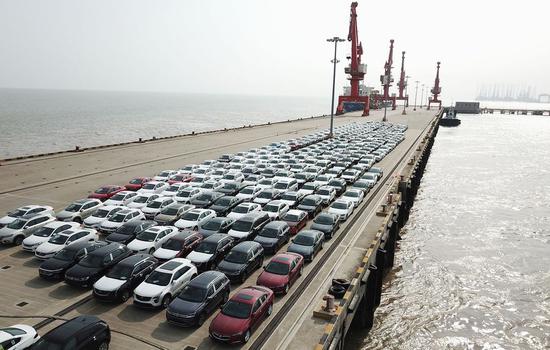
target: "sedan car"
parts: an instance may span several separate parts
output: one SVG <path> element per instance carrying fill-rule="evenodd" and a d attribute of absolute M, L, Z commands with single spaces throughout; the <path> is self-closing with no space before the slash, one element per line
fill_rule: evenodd
<path fill-rule="evenodd" d="M 250 213 L 259 212 L 261 209 L 261 205 L 256 203 L 252 203 L 246 202 L 247 203 L 242 203 L 238 205 L 228 214 L 227 213 L 227 217 L 232 219 L 237 220 Z"/>
<path fill-rule="evenodd" d="M 352 214 L 354 209 L 354 205 L 353 202 L 346 200 L 342 199 L 338 199 L 329 207 L 327 211 L 338 216 L 340 221 L 345 221 Z"/>
<path fill-rule="evenodd" d="M 217 265 L 229 251 L 234 244 L 234 239 L 226 234 L 214 234 L 200 242 L 193 251 L 188 254 L 187 258 L 196 266 L 199 271 L 204 271 L 210 269 L 214 269 Z"/>
<path fill-rule="evenodd" d="M 133 301 L 134 305 L 142 307 L 166 307 L 171 303 L 172 299 L 193 277 L 197 275 L 197 269 L 189 260 L 182 258 L 176 258 L 162 264 L 153 271 L 134 291 L 134 297 Z"/>
<path fill-rule="evenodd" d="M 152 180 L 150 177 L 136 177 L 129 181 L 125 186 L 126 190 L 136 191 L 142 188 L 143 185 L 148 182 Z"/>
<path fill-rule="evenodd" d="M 178 173 L 176 170 L 164 170 L 162 171 L 153 177 L 153 180 L 156 181 L 161 181 L 166 182 L 170 179 L 169 178 Z"/>
<path fill-rule="evenodd" d="M 340 225 L 340 221 L 338 215 L 322 212 L 314 218 L 313 223 L 311 229 L 320 231 L 324 233 L 326 239 L 332 238 L 334 234 L 338 229 Z"/>
<path fill-rule="evenodd" d="M 315 217 L 317 214 L 321 212 L 322 208 L 322 199 L 320 196 L 314 195 L 306 195 L 302 200 L 297 207 L 298 210 L 302 210 L 307 212 L 308 213 L 308 217 L 311 218 Z"/>
<path fill-rule="evenodd" d="M 180 326 L 201 326 L 209 316 L 221 305 L 225 304 L 229 300 L 230 286 L 230 281 L 223 273 L 216 271 L 205 271 L 194 278 L 181 290 L 169 305 L 166 310 L 166 319 L 172 324 Z"/>
<path fill-rule="evenodd" d="M 214 210 L 208 209 L 192 209 L 184 214 L 177 222 L 176 220 L 175 226 L 179 229 L 191 229 L 197 231 L 200 226 L 210 219 L 217 216 Z"/>
<path fill-rule="evenodd" d="M 161 261 L 166 261 L 175 258 L 181 258 L 185 257 L 203 240 L 203 236 L 195 231 L 185 230 L 180 232 L 179 232 L 169 238 L 154 252 L 153 256 Z"/>
<path fill-rule="evenodd" d="M 160 195 L 155 193 L 138 193 L 138 194 L 132 202 L 127 205 L 128 208 L 137 209 L 141 209 L 148 205 L 151 202 L 160 197 Z"/>
<path fill-rule="evenodd" d="M 150 181 L 144 184 L 143 184 L 142 188 L 137 191 L 137 192 L 141 194 L 144 193 L 154 193 L 159 194 L 165 190 L 170 186 L 167 182 L 157 181 Z"/>
<path fill-rule="evenodd" d="M 263 208 L 261 212 L 263 212 L 267 213 L 271 220 L 278 220 L 283 216 L 289 211 L 289 207 L 287 203 L 278 200 L 274 200 L 267 203 Z"/>
<path fill-rule="evenodd" d="M 358 170 L 354 169 L 350 169 L 346 170 L 342 173 L 341 178 L 345 180 L 348 184 L 351 184 L 357 180 L 361 174 L 362 173 Z"/>
<path fill-rule="evenodd" d="M 3 244 L 10 244 L 21 245 L 25 238 L 36 232 L 44 226 L 56 220 L 51 215 L 39 213 L 40 214 L 28 214 L 19 218 L 0 229 L 0 242 Z"/>
<path fill-rule="evenodd" d="M 290 236 L 290 227 L 286 222 L 282 221 L 272 221 L 264 226 L 256 236 L 253 241 L 260 243 L 264 249 L 264 251 L 273 254 L 277 252 L 284 245 L 289 242 Z"/>
<path fill-rule="evenodd" d="M 178 191 L 174 197 L 174 198 L 178 203 L 187 204 L 188 204 L 203 192 L 203 190 L 199 188 L 193 187 L 186 187 Z"/>
<path fill-rule="evenodd" d="M 233 224 L 231 228 L 228 232 L 228 235 L 232 237 L 237 241 L 242 241 L 246 240 L 253 239 L 260 230 L 271 220 L 267 213 L 261 212 L 254 213 L 248 214 L 237 220 Z"/>
<path fill-rule="evenodd" d="M 137 193 L 133 191 L 120 191 L 108 199 L 104 202 L 104 205 L 123 206 L 127 205 L 133 201 L 137 195 Z"/>
<path fill-rule="evenodd" d="M 21 324 L 18 324 L 4 328 L 0 328 L 0 349 L 4 350 L 21 350 L 30 348 L 33 344 L 37 342 L 40 338 L 36 330 L 32 327 L 27 325 Z"/>
<path fill-rule="evenodd" d="M 194 205 L 198 208 L 206 208 L 213 204 L 215 200 L 216 200 L 224 195 L 223 194 L 218 192 L 206 191 L 204 191 L 200 193 L 200 194 L 190 201 L 190 204 Z"/>
<path fill-rule="evenodd" d="M 169 197 L 173 197 L 176 196 L 179 191 L 185 188 L 189 188 L 189 184 L 185 183 L 173 183 L 165 190 L 161 193 L 161 196 Z"/>
<path fill-rule="evenodd" d="M 231 282 L 237 282 L 244 283 L 249 276 L 257 269 L 263 265 L 264 255 L 264 250 L 261 244 L 253 241 L 244 241 L 234 246 L 218 265 L 217 270 L 225 274 L 229 278 Z"/>
<path fill-rule="evenodd" d="M 129 222 L 134 221 L 144 220 L 145 218 L 144 214 L 140 210 L 136 209 L 123 209 L 115 214 L 115 215 L 102 222 L 101 226 L 99 227 L 99 231 L 106 234 L 109 234 L 114 232 L 125 223 Z"/>
<path fill-rule="evenodd" d="M 324 238 L 324 233 L 320 231 L 308 229 L 300 231 L 292 240 L 290 244 L 287 249 L 288 252 L 296 253 L 302 255 L 306 261 L 312 261 L 316 254 L 323 248 Z"/>
<path fill-rule="evenodd" d="M 33 253 L 40 244 L 45 242 L 50 239 L 53 235 L 69 229 L 75 229 L 79 227 L 79 223 L 68 223 L 56 221 L 53 221 L 45 225 L 23 240 L 22 245 L 22 250 Z"/>
<path fill-rule="evenodd" d="M 225 217 L 213 217 L 208 220 L 199 227 L 198 231 L 203 237 L 207 237 L 213 234 L 218 233 L 227 233 L 231 228 L 235 220 L 231 218 Z"/>
<path fill-rule="evenodd" d="M 221 310 L 212 321 L 209 327 L 209 334 L 212 339 L 222 342 L 232 344 L 243 343 L 247 343 L 251 336 L 252 331 L 258 328 L 264 319 L 270 316 L 273 310 L 274 294 L 270 289 L 257 286 L 250 286 L 240 290 L 223 306 Z"/>
<path fill-rule="evenodd" d="M 260 274 L 257 280 L 257 285 L 266 287 L 270 289 L 275 293 L 280 294 L 287 294 L 291 285 L 296 281 L 303 271 L 304 259 L 302 255 L 288 252 L 284 253 L 278 254 L 272 258 L 270 262 L 264 267 L 264 271 Z"/>
<path fill-rule="evenodd" d="M 154 218 L 155 221 L 162 225 L 171 225 L 178 221 L 185 213 L 195 208 L 194 206 L 189 204 L 182 204 L 176 202 L 162 208 L 159 213 L 156 214 Z"/>
<path fill-rule="evenodd" d="M 294 209 L 285 213 L 280 219 L 285 222 L 289 225 L 290 229 L 290 234 L 293 235 L 297 234 L 301 230 L 307 225 L 308 217 L 308 213 L 305 211 Z"/>
<path fill-rule="evenodd" d="M 49 214 L 53 216 L 55 214 L 53 209 L 51 206 L 33 205 L 29 205 L 20 207 L 15 210 L 8 212 L 6 216 L 0 218 L 0 229 L 6 226 L 10 223 L 14 221 L 18 218 L 22 217 L 29 214 L 38 214 L 40 213 L 45 214 Z"/>
<path fill-rule="evenodd" d="M 124 207 L 116 205 L 104 205 L 96 210 L 92 215 L 87 217 L 83 222 L 83 226 L 87 228 L 91 228 L 98 229 L 101 225 L 101 223 L 107 220 L 119 211 L 124 209 Z"/>
<path fill-rule="evenodd" d="M 340 198 L 340 199 L 349 201 L 353 203 L 354 207 L 356 207 L 362 202 L 364 197 L 364 193 L 362 190 L 356 189 L 351 189 L 351 188 L 344 192 Z"/>
<path fill-rule="evenodd" d="M 270 188 L 268 189 L 264 189 L 258 193 L 258 195 L 254 198 L 253 202 L 262 205 L 266 204 L 271 201 L 274 200 L 278 199 L 280 195 L 279 191 L 275 189 Z"/>
<path fill-rule="evenodd" d="M 58 213 L 56 215 L 57 220 L 62 221 L 74 221 L 80 223 L 82 223 L 87 217 L 92 215 L 97 209 L 104 204 L 98 199 L 81 199 L 74 202 Z"/>
<path fill-rule="evenodd" d="M 145 218 L 151 220 L 164 208 L 174 203 L 175 203 L 174 199 L 170 197 L 165 197 L 161 196 L 148 204 L 143 208 L 141 210 L 145 216 Z"/>
<path fill-rule="evenodd" d="M 252 201 L 257 195 L 261 190 L 261 188 L 253 185 L 249 185 L 241 189 L 241 190 L 236 196 L 236 197 L 241 199 L 244 201 Z"/>
<path fill-rule="evenodd" d="M 109 243 L 98 241 L 81 241 L 68 245 L 56 253 L 50 258 L 44 261 L 39 267 L 39 276 L 42 278 L 52 280 L 62 280 L 64 277 L 67 270 L 76 264 L 89 253 L 108 244 Z"/>
<path fill-rule="evenodd" d="M 149 228 L 136 236 L 137 237 L 127 245 L 130 250 L 135 253 L 144 253 L 153 254 L 155 250 L 159 249 L 162 245 L 166 241 L 178 233 L 178 229 L 173 226 L 156 226 Z"/>
<path fill-rule="evenodd" d="M 123 225 L 116 229 L 116 231 L 108 235 L 104 240 L 110 243 L 113 242 L 117 242 L 127 244 L 135 238 L 139 234 L 149 228 L 158 225 L 155 221 L 149 220 L 135 220 L 124 223 Z"/>
<path fill-rule="evenodd" d="M 110 198 L 116 194 L 127 189 L 123 186 L 115 185 L 106 185 L 108 186 L 103 186 L 99 188 L 89 195 L 88 198 L 92 198 L 97 199 L 104 201 Z"/>
<path fill-rule="evenodd" d="M 234 196 L 224 196 L 215 200 L 209 208 L 210 209 L 215 211 L 217 216 L 224 216 L 228 214 L 231 210 L 242 202 L 242 199 L 238 198 Z"/>
<path fill-rule="evenodd" d="M 336 196 L 336 192 L 335 188 L 328 186 L 323 186 L 318 189 L 315 193 L 317 195 L 321 197 L 323 205 L 328 205 L 334 200 Z"/>
<path fill-rule="evenodd" d="M 305 194 L 295 191 L 290 191 L 283 193 L 279 199 L 279 200 L 285 202 L 289 207 L 290 208 L 296 208 L 296 207 L 303 198 Z"/>

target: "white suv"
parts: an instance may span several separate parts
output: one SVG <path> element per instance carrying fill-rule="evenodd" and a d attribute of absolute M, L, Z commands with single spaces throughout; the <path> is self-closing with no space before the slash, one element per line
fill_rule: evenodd
<path fill-rule="evenodd" d="M 56 219 L 48 214 L 29 214 L 17 219 L 4 227 L 0 229 L 0 242 L 3 244 L 12 244 L 18 245 L 22 244 L 23 240 L 47 224 L 54 221 Z"/>
<path fill-rule="evenodd" d="M 47 241 L 38 246 L 35 251 L 35 255 L 38 259 L 45 260 L 53 256 L 59 251 L 69 245 L 74 243 L 86 241 L 97 241 L 98 237 L 96 229 L 90 229 L 76 228 L 74 229 L 69 229 L 54 235 Z"/>
<path fill-rule="evenodd" d="M 81 226 L 77 223 L 71 222 L 66 222 L 54 221 L 45 225 L 36 231 L 31 235 L 23 240 L 22 245 L 22 249 L 25 251 L 34 253 L 37 247 L 42 243 L 46 242 L 53 235 L 69 229 L 75 229 Z"/>
<path fill-rule="evenodd" d="M 107 220 L 102 223 L 99 229 L 102 233 L 108 234 L 112 233 L 125 223 L 136 220 L 144 220 L 145 216 L 140 210 L 136 209 L 125 209 L 118 212 Z"/>
<path fill-rule="evenodd" d="M 161 247 L 163 243 L 175 235 L 179 232 L 177 228 L 173 226 L 154 226 L 137 235 L 135 239 L 134 239 L 128 244 L 128 248 L 135 253 L 144 253 L 153 254 L 153 252 Z"/>
<path fill-rule="evenodd" d="M 182 258 L 174 258 L 156 268 L 134 291 L 134 305 L 148 307 L 165 307 L 170 303 L 172 299 L 193 277 L 197 275 L 197 268 L 192 264 L 190 260 Z"/>

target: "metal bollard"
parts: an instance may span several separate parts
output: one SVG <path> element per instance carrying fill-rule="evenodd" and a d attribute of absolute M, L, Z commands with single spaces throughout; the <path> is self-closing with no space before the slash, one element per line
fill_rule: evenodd
<path fill-rule="evenodd" d="M 324 308 L 324 311 L 330 312 L 334 312 L 335 311 L 334 298 L 335 300 L 334 296 L 328 294 L 323 297 L 323 300 L 327 301 L 326 302 L 326 304 Z"/>

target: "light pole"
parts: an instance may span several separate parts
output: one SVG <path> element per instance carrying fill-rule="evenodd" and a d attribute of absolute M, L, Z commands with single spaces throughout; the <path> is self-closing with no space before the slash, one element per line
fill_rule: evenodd
<path fill-rule="evenodd" d="M 408 85 L 408 78 L 411 76 L 406 76 L 405 85 L 405 95 L 407 99 L 407 100 L 404 100 L 403 111 L 402 110 L 402 115 L 406 115 L 406 107 L 408 103 L 408 97 L 407 91 Z"/>
<path fill-rule="evenodd" d="M 420 109 L 424 108 L 423 107 L 423 100 L 424 88 L 425 84 L 422 84 L 421 100 Z"/>
<path fill-rule="evenodd" d="M 330 130 L 329 137 L 332 138 L 333 136 L 334 114 L 334 108 L 335 86 L 336 64 L 339 62 L 336 57 L 337 57 L 337 46 L 338 42 L 342 42 L 346 40 L 335 36 L 335 37 L 327 39 L 327 42 L 334 42 L 334 57 L 332 61 L 333 65 L 333 75 L 332 88 L 331 109 Z"/>
<path fill-rule="evenodd" d="M 416 111 L 417 103 L 417 97 L 418 87 L 419 81 L 416 81 L 415 96 L 415 101 L 413 110 Z"/>

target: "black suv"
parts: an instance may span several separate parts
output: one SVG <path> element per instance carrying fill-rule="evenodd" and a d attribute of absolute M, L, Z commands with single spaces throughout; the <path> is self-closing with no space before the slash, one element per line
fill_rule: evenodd
<path fill-rule="evenodd" d="M 290 238 L 290 227 L 286 222 L 282 221 L 273 221 L 265 225 L 255 238 L 254 241 L 260 243 L 266 252 L 274 254 L 285 244 L 289 242 Z"/>
<path fill-rule="evenodd" d="M 82 315 L 65 322 L 42 336 L 32 347 L 33 350 L 67 349 L 76 350 L 104 350 L 108 349 L 111 338 L 110 328 L 108 324 L 95 316 L 87 315 Z"/>
<path fill-rule="evenodd" d="M 94 297 L 106 301 L 119 301 L 124 302 L 129 299 L 134 289 L 154 270 L 158 263 L 158 260 L 147 254 L 138 254 L 127 257 L 114 266 L 105 276 L 101 278 L 94 284 L 93 293 Z"/>
<path fill-rule="evenodd" d="M 227 215 L 234 207 L 241 203 L 242 203 L 242 199 L 232 196 L 224 196 L 219 198 L 211 205 L 209 209 L 211 209 L 215 211 L 218 217 Z"/>
<path fill-rule="evenodd" d="M 167 308 L 166 315 L 168 322 L 182 326 L 201 326 L 207 318 L 211 314 L 228 300 L 230 291 L 230 281 L 223 273 L 216 271 L 207 271 L 202 273 L 190 281 L 172 301 Z"/>
<path fill-rule="evenodd" d="M 187 255 L 187 258 L 196 266 L 198 271 L 203 271 L 211 269 L 214 269 L 218 262 L 221 261 L 233 246 L 234 242 L 233 238 L 225 234 L 214 234 L 204 239 L 201 243 L 200 242 L 192 252 Z"/>
<path fill-rule="evenodd" d="M 244 283 L 248 277 L 257 269 L 263 265 L 264 255 L 264 249 L 260 243 L 252 241 L 245 241 L 234 246 L 221 262 L 218 265 L 217 270 L 224 273 L 229 278 L 231 282 L 237 282 Z"/>
<path fill-rule="evenodd" d="M 120 227 L 113 233 L 109 234 L 105 239 L 109 243 L 115 242 L 120 243 L 127 244 L 133 240 L 139 234 L 151 227 L 159 224 L 152 220 L 136 220 L 125 223 Z"/>
<path fill-rule="evenodd" d="M 67 270 L 76 264 L 84 257 L 91 252 L 108 244 L 105 242 L 87 241 L 85 242 L 79 242 L 69 245 L 58 252 L 52 257 L 42 263 L 39 268 L 39 276 L 45 279 L 60 280 L 63 279 Z"/>
<path fill-rule="evenodd" d="M 306 195 L 308 196 L 304 197 L 297 207 L 297 209 L 305 211 L 308 213 L 308 218 L 314 218 L 317 214 L 321 212 L 322 208 L 322 199 L 320 196 L 316 195 Z"/>
<path fill-rule="evenodd" d="M 269 215 L 265 212 L 253 212 L 255 213 L 250 213 L 235 221 L 228 233 L 232 236 L 239 241 L 252 240 L 260 231 L 265 225 L 271 221 Z"/>
<path fill-rule="evenodd" d="M 65 282 L 71 285 L 82 287 L 90 287 L 112 267 L 133 253 L 124 244 L 116 243 L 111 243 L 95 250 L 82 259 L 75 265 L 66 271 L 65 276 Z"/>

